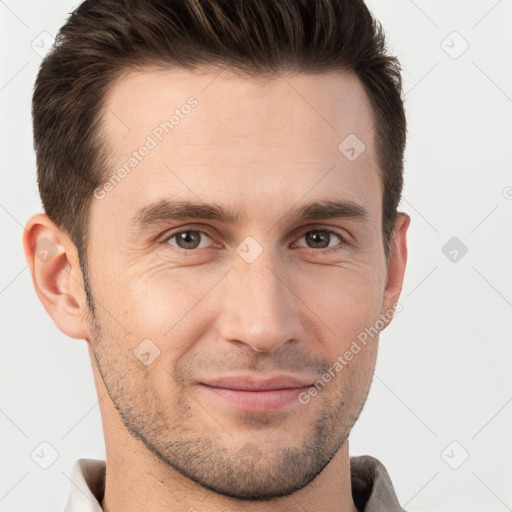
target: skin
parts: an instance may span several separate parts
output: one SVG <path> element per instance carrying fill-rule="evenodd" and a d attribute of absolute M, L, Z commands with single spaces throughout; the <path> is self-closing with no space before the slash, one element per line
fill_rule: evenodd
<path fill-rule="evenodd" d="M 364 404 L 373 376 L 378 343 L 378 334 L 306 405 L 294 400 L 276 411 L 251 413 L 212 395 L 200 383 L 211 377 L 245 374 L 258 378 L 286 374 L 314 384 L 350 347 L 354 338 L 385 315 L 384 328 L 401 291 L 407 258 L 406 235 L 411 218 L 400 212 L 391 241 L 389 261 L 385 258 L 381 231 L 382 190 L 375 146 L 375 127 L 369 101 L 357 77 L 347 73 L 277 75 L 250 79 L 227 71 L 146 70 L 125 74 L 109 89 L 100 129 L 110 148 L 112 172 L 121 167 L 152 131 L 192 96 L 198 103 L 103 199 L 93 199 L 91 208 L 87 276 L 95 314 L 88 311 L 82 273 L 74 244 L 45 214 L 37 214 L 27 221 L 24 244 L 36 292 L 58 327 L 70 337 L 87 340 L 101 411 L 107 454 L 106 492 L 101 506 L 111 512 L 144 510 L 250 511 L 323 510 L 356 511 L 351 494 L 348 436 Z M 132 221 L 139 209 L 160 199 L 214 203 L 239 214 L 236 224 L 210 219 L 168 219 L 139 230 Z M 350 200 L 367 210 L 367 219 L 343 218 L 305 221 L 289 215 L 298 205 L 325 200 Z M 355 134 L 366 145 L 363 153 L 352 162 L 337 149 L 348 134 Z M 149 365 L 142 364 L 133 352 L 147 338 L 160 353 Z M 263 252 L 249 264 L 236 250 L 249 235 Z M 45 263 L 36 256 L 38 245 L 45 236 L 55 245 L 57 253 Z M 188 247 L 170 235 L 188 232 Z M 324 234 L 328 228 L 346 239 Z"/>

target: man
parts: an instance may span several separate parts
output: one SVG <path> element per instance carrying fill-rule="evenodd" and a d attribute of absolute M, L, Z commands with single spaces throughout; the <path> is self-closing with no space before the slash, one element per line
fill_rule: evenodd
<path fill-rule="evenodd" d="M 374 371 L 379 334 L 391 321 L 400 295 L 407 258 L 406 237 L 410 216 L 396 210 L 401 195 L 405 124 L 398 62 L 386 54 L 383 34 L 362 1 L 204 0 L 85 1 L 70 17 L 38 74 L 33 101 L 34 132 L 40 193 L 46 210 L 27 221 L 24 245 L 37 294 L 58 327 L 70 337 L 87 340 L 102 417 L 108 460 L 79 459 L 72 470 L 73 487 L 65 511 L 260 511 L 265 510 L 402 511 L 385 467 L 373 457 L 349 457 L 348 436 L 365 403 Z"/>

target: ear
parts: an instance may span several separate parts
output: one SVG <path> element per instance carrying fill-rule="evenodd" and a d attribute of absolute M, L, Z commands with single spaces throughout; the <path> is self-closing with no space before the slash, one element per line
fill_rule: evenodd
<path fill-rule="evenodd" d="M 397 218 L 395 222 L 395 226 L 390 239 L 390 248 L 387 266 L 387 280 L 384 292 L 383 303 L 381 313 L 381 318 L 385 323 L 385 327 L 391 322 L 394 306 L 399 300 L 402 288 L 407 260 L 407 244 L 406 237 L 408 228 L 410 224 L 410 219 L 409 215 L 403 212 L 398 212 Z M 397 306 L 395 311 L 400 311 L 401 307 Z"/>
<path fill-rule="evenodd" d="M 30 269 L 35 290 L 41 302 L 59 329 L 68 336 L 78 339 L 88 339 L 88 328 L 86 319 L 87 307 L 82 273 L 80 267 L 76 248 L 67 235 L 55 225 L 46 214 L 36 214 L 27 221 L 23 237 L 24 252 Z"/>

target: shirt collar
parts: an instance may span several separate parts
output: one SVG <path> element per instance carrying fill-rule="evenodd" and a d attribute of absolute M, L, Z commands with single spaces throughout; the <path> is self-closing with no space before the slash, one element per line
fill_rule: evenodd
<path fill-rule="evenodd" d="M 400 505 L 390 478 L 385 466 L 376 458 L 369 456 L 350 457 L 351 475 L 351 482 L 353 499 L 356 506 L 360 512 L 405 512 Z"/>
<path fill-rule="evenodd" d="M 370 456 L 350 457 L 352 491 L 354 502 L 360 512 L 405 512 L 401 507 L 396 496 L 391 480 L 385 467 L 378 459 Z M 76 461 L 71 470 L 70 481 L 70 491 L 64 512 L 102 512 L 101 501 L 102 503 L 105 487 L 106 463 L 102 460 L 83 458 Z"/>
<path fill-rule="evenodd" d="M 63 512 L 102 512 L 101 501 L 102 503 L 105 487 L 106 465 L 105 461 L 95 459 L 83 458 L 77 460 L 72 467 L 70 477 L 70 490 L 67 503 Z"/>

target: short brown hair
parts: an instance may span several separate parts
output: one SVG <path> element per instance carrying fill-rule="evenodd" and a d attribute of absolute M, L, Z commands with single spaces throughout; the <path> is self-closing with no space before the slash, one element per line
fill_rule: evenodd
<path fill-rule="evenodd" d="M 376 142 L 383 189 L 382 236 L 387 259 L 403 183 L 403 159 L 406 137 L 406 123 L 403 105 L 400 67 L 396 58 L 388 55 L 381 25 L 373 17 L 362 0 L 86 0 L 73 12 L 57 36 L 54 47 L 43 61 L 35 85 L 32 108 L 39 191 L 46 214 L 67 233 L 77 248 L 81 261 L 86 262 L 89 211 L 94 191 L 108 176 L 107 153 L 98 130 L 103 99 L 113 81 L 128 69 L 151 65 L 192 69 L 202 65 L 226 67 L 249 75 L 276 74 L 282 71 L 317 73 L 336 71 L 352 71 L 358 76 L 368 94 L 376 122 Z"/>

